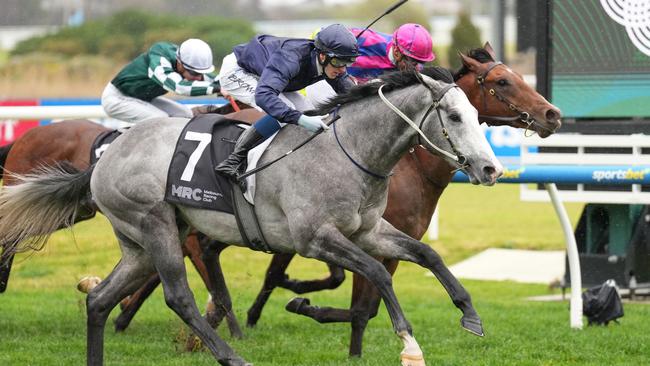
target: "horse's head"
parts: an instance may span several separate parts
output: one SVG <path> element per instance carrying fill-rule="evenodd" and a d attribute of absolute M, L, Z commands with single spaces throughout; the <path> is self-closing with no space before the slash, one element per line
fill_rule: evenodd
<path fill-rule="evenodd" d="M 496 61 L 493 49 L 487 42 L 483 49 L 472 50 L 468 56 L 460 53 L 463 65 L 461 69 L 455 75 L 456 82 L 463 90 L 472 103 L 479 110 L 479 119 L 491 125 L 505 125 L 533 130 L 541 137 L 546 137 L 555 132 L 561 125 L 561 111 L 549 102 L 526 83 L 521 75 L 515 72 L 506 65 Z"/>
<path fill-rule="evenodd" d="M 421 129 L 434 145 L 420 140 L 420 144 L 436 155 L 440 155 L 454 166 L 466 172 L 473 184 L 493 185 L 502 173 L 503 167 L 494 154 L 478 122 L 478 113 L 461 89 L 454 84 L 446 84 L 423 75 L 422 81 L 429 90 L 430 98 L 425 99 L 430 106 L 426 108 L 421 120 Z"/>

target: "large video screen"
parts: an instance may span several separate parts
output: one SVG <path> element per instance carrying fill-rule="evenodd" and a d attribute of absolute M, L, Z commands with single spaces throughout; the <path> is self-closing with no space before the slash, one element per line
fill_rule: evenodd
<path fill-rule="evenodd" d="M 554 0 L 551 9 L 551 50 L 552 60 L 550 68 L 552 102 L 562 110 L 564 117 L 573 118 L 650 118 L 650 0 Z"/>

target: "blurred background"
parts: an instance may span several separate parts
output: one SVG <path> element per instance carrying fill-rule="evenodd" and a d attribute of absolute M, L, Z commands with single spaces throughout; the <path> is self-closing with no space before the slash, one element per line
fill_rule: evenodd
<path fill-rule="evenodd" d="M 190 0 L 179 1 L 171 0 L 4 0 L 0 17 L 0 99 L 56 97 L 99 97 L 106 83 L 128 62 L 155 42 L 163 40 L 179 43 L 190 37 L 202 38 L 212 46 L 215 66 L 219 69 L 222 59 L 234 45 L 248 41 L 256 32 L 292 37 L 308 37 L 321 26 L 337 22 L 350 26 L 364 27 L 396 1 L 392 0 Z M 373 29 L 390 33 L 398 26 L 406 22 L 419 23 L 428 27 L 433 36 L 437 57 L 434 64 L 452 68 L 458 68 L 457 50 L 469 50 L 490 41 L 500 55 L 515 69 L 534 82 L 535 59 L 534 44 L 535 16 L 530 16 L 535 7 L 535 0 L 438 0 L 434 1 L 412 0 L 374 25 Z"/>

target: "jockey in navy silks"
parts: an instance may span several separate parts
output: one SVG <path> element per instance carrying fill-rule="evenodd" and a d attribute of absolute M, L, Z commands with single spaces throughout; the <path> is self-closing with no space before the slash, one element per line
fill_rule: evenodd
<path fill-rule="evenodd" d="M 232 154 L 215 168 L 218 173 L 236 179 L 248 151 L 275 133 L 286 123 L 297 124 L 313 132 L 329 127 L 318 117 L 305 115 L 301 112 L 313 108 L 298 91 L 323 79 L 338 93 L 345 92 L 353 86 L 354 82 L 346 72 L 346 67 L 353 63 L 358 55 L 358 46 L 354 35 L 344 25 L 334 24 L 322 29 L 316 36 L 314 40 L 276 37 L 268 35 L 258 35 L 247 43 L 235 46 L 232 53 L 224 58 L 219 77 L 222 93 L 242 102 L 262 110 L 268 114 L 253 124 L 239 139 Z"/>

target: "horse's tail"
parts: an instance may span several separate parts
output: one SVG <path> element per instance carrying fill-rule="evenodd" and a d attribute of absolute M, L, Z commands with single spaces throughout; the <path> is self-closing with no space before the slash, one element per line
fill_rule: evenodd
<path fill-rule="evenodd" d="M 11 143 L 0 147 L 0 179 L 1 179 L 4 173 L 4 166 L 8 155 L 10 150 L 13 145 L 13 142 Z"/>
<path fill-rule="evenodd" d="M 83 205 L 88 203 L 90 198 L 90 180 L 94 165 L 84 171 L 80 171 L 66 161 L 55 166 L 43 166 L 28 174 L 14 176 L 19 183 L 15 185 L 4 187 L 0 193 L 0 237 L 5 245 L 5 254 L 41 249 L 51 234 L 59 228 L 71 226 L 78 211 Z"/>

